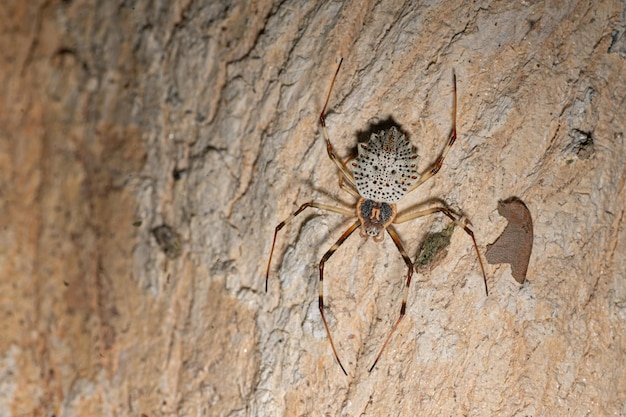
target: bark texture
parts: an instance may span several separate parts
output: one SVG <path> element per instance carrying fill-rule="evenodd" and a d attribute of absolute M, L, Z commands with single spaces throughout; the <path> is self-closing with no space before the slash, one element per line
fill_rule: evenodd
<path fill-rule="evenodd" d="M 375 1 L 318 2 L 290 1 L 47 1 L 7 1 L 0 19 L 0 416 L 387 416 L 626 416 L 626 190 L 626 31 L 624 3 L 617 0 L 497 2 Z M 324 292 L 330 329 L 349 376 L 344 376 L 333 358 L 318 309 L 318 264 L 322 255 L 354 220 L 309 208 L 279 234 L 267 294 L 263 279 L 274 227 L 307 200 L 352 207 L 354 198 L 339 188 L 336 168 L 327 157 L 318 117 L 339 58 L 345 59 L 329 104 L 328 131 L 341 159 L 351 156 L 358 142 L 381 125 L 396 123 L 418 148 L 420 173 L 438 158 L 452 125 L 452 73 L 456 73 L 458 89 L 458 138 L 436 176 L 400 202 L 399 209 L 444 203 L 471 220 L 481 251 L 501 234 L 507 221 L 496 213 L 498 201 L 517 196 L 529 207 L 534 223 L 534 243 L 526 284 L 515 283 L 508 265 L 486 265 L 490 295 L 484 295 L 482 278 L 470 238 L 457 227 L 444 256 L 414 274 L 405 317 L 375 369 L 367 371 L 399 313 L 406 267 L 391 239 L 376 243 L 352 235 L 326 263 Z M 409 256 L 415 261 L 423 236 L 443 229 L 448 221 L 439 213 L 397 227 Z"/>

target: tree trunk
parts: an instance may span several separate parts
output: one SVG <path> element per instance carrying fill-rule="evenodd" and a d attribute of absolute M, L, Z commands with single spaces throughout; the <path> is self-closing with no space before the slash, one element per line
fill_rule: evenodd
<path fill-rule="evenodd" d="M 64 1 L 9 1 L 0 17 L 0 316 L 0 416 L 339 416 L 593 416 L 626 414 L 626 229 L 624 215 L 626 170 L 626 10 L 619 0 L 551 2 L 320 2 Z M 265 272 L 275 226 L 307 201 L 354 209 L 355 198 L 338 186 L 338 169 L 328 157 L 318 118 L 341 56 L 344 60 L 329 100 L 327 123 L 330 139 L 342 162 L 354 155 L 358 142 L 392 123 L 405 133 L 419 152 L 418 172 L 426 172 L 442 153 L 453 124 L 453 74 L 457 75 L 457 138 L 437 175 L 399 202 L 397 210 L 444 205 L 470 221 L 481 252 L 501 234 L 508 222 L 497 213 L 498 201 L 517 196 L 528 206 L 534 222 L 534 242 L 525 284 L 515 282 L 508 264 L 486 265 L 488 297 L 471 239 L 457 226 L 447 247 L 430 263 L 414 272 L 405 315 L 373 371 L 368 371 L 399 313 L 408 269 L 390 237 L 379 243 L 353 233 L 325 264 L 324 301 L 330 332 L 348 376 L 337 365 L 318 308 L 319 260 L 356 218 L 309 207 L 279 232 L 265 292 Z M 408 256 L 415 262 L 427 233 L 440 231 L 451 222 L 439 212 L 396 227 Z"/>

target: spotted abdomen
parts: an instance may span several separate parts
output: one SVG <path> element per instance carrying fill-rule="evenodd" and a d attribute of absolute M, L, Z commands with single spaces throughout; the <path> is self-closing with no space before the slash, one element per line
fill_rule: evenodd
<path fill-rule="evenodd" d="M 395 203 L 408 193 L 412 185 L 419 177 L 416 166 L 418 156 L 407 138 L 395 126 L 372 134 L 368 142 L 358 146 L 358 155 L 353 164 L 353 173 L 359 194 L 366 199 L 382 202 Z"/>

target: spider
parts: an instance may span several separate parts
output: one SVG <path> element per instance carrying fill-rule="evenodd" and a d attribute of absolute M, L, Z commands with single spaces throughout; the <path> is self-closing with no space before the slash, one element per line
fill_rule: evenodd
<path fill-rule="evenodd" d="M 381 242 L 386 231 L 395 244 L 408 268 L 399 317 L 396 320 L 369 370 L 371 373 L 405 314 L 408 292 L 413 272 L 414 265 L 404 249 L 400 239 L 392 224 L 398 224 L 435 213 L 441 212 L 461 227 L 471 238 L 480 264 L 487 296 L 488 290 L 484 267 L 473 232 L 467 225 L 467 221 L 463 222 L 447 207 L 439 206 L 421 210 L 413 208 L 398 215 L 396 203 L 403 197 L 417 188 L 439 171 L 446 156 L 457 138 L 456 125 L 456 76 L 453 72 L 454 97 L 453 102 L 453 127 L 443 151 L 432 167 L 421 175 L 417 173 L 416 162 L 418 155 L 406 136 L 395 126 L 373 133 L 367 143 L 358 144 L 358 155 L 351 164 L 351 171 L 347 167 L 348 160 L 344 163 L 338 158 L 330 141 L 325 120 L 325 113 L 335 82 L 343 61 L 342 57 L 333 78 L 324 105 L 319 117 L 329 157 L 339 170 L 339 186 L 357 199 L 354 209 L 327 205 L 312 201 L 305 203 L 286 219 L 276 226 L 265 277 L 265 289 L 267 293 L 270 266 L 278 232 L 306 209 L 310 207 L 358 218 L 355 222 L 350 226 L 323 256 L 319 264 L 319 309 L 333 354 L 344 374 L 348 375 L 337 353 L 324 312 L 324 300 L 323 287 L 324 265 L 335 252 L 352 233 L 360 228 L 360 236 L 366 239 L 370 237 L 376 242 Z"/>

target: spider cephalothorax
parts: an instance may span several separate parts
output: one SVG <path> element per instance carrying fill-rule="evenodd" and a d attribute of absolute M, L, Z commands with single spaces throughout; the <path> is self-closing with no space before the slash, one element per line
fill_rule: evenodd
<path fill-rule="evenodd" d="M 385 234 L 381 234 L 393 221 L 396 215 L 397 211 L 395 204 L 389 204 L 385 202 L 379 202 L 369 199 L 362 198 L 358 200 L 356 207 L 356 213 L 361 225 L 360 235 L 365 238 L 372 237 L 374 241 L 379 242 L 383 240 Z"/>

